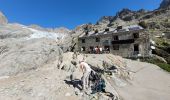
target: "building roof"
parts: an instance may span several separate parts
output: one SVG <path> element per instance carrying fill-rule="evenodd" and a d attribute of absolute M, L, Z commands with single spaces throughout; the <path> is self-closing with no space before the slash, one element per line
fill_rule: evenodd
<path fill-rule="evenodd" d="M 95 31 L 88 32 L 88 34 L 85 33 L 78 37 L 87 37 L 101 35 L 110 34 L 115 33 L 126 32 L 140 30 L 141 30 L 145 29 L 138 25 L 128 25 L 130 26 L 125 26 L 123 27 L 122 25 L 122 28 L 118 30 L 117 28 L 109 28 L 109 31 L 106 32 L 105 30 L 101 31 L 100 31 L 97 33 L 95 33 Z"/>

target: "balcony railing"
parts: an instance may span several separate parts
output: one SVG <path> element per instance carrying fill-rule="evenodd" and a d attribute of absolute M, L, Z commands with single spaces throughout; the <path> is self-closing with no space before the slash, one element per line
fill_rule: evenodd
<path fill-rule="evenodd" d="M 103 42 L 103 45 L 111 45 L 111 41 L 109 40 L 107 40 Z"/>
<path fill-rule="evenodd" d="M 133 39 L 129 39 L 125 40 L 118 40 L 112 41 L 112 44 L 127 44 L 134 43 L 135 40 Z"/>

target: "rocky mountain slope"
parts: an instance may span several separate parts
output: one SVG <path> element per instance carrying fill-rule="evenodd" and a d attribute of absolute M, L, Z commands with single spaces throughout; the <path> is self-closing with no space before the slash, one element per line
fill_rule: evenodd
<path fill-rule="evenodd" d="M 87 24 L 81 25 L 77 27 L 71 31 L 67 29 L 63 28 L 58 28 L 54 29 L 48 28 L 43 28 L 37 25 L 33 25 L 27 26 L 15 23 L 8 23 L 7 18 L 0 12 L 0 80 L 0 100 L 31 100 L 29 99 L 38 100 L 59 100 L 57 99 L 67 100 L 71 99 L 76 100 L 106 100 L 110 99 L 117 100 L 169 100 L 170 96 L 169 94 L 170 92 L 169 85 L 170 83 L 169 74 L 155 65 L 142 62 L 134 61 L 122 58 L 123 57 L 116 56 L 109 54 L 98 55 L 90 54 L 75 54 L 72 52 L 66 52 L 71 51 L 74 46 L 76 49 L 77 40 L 78 36 L 88 31 L 103 30 L 109 27 L 115 27 L 119 25 L 139 24 L 146 28 L 146 30 L 150 33 L 153 40 L 156 41 L 156 46 L 158 50 L 164 50 L 158 55 L 162 55 L 168 62 L 169 52 L 168 46 L 169 42 L 167 34 L 169 34 L 170 30 L 169 23 L 170 10 L 166 4 L 162 3 L 159 9 L 152 11 L 138 10 L 140 11 L 132 11 L 128 9 L 123 9 L 122 11 L 118 12 L 116 16 L 105 16 L 100 19 L 96 24 Z M 107 91 L 113 94 L 109 96 L 103 93 L 94 94 L 94 95 L 82 93 L 79 89 L 77 85 L 81 78 L 82 74 L 79 68 L 78 62 L 82 59 L 86 59 L 84 60 L 93 67 L 93 69 L 100 73 L 101 71 L 106 70 L 112 71 L 111 75 L 105 71 L 102 76 L 106 83 L 106 91 Z M 166 36 L 162 35 L 164 32 Z M 167 0 L 163 1 L 167 3 Z M 154 36 L 160 36 L 158 38 Z"/>
<path fill-rule="evenodd" d="M 1 71 L 0 72 L 0 76 L 16 75 L 16 74 L 24 72 L 31 70 L 34 70 L 51 61 L 55 60 L 58 56 L 62 54 L 62 50 L 60 48 L 57 43 L 61 40 L 69 36 L 69 34 L 70 30 L 64 28 L 56 29 L 51 29 L 51 30 L 39 27 L 27 26 L 15 23 L 7 23 L 7 19 L 5 17 L 1 12 L 0 15 L 0 24 L 1 22 L 0 29 L 0 67 Z"/>
<path fill-rule="evenodd" d="M 166 8 L 170 6 L 170 0 L 163 0 L 163 1 L 160 5 L 159 9 L 164 8 Z"/>

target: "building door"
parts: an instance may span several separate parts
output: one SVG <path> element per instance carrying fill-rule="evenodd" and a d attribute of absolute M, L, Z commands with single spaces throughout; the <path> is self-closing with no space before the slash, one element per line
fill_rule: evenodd
<path fill-rule="evenodd" d="M 105 51 L 110 53 L 110 46 L 104 46 L 104 49 Z"/>
<path fill-rule="evenodd" d="M 92 46 L 90 46 L 90 53 L 94 53 L 94 47 Z"/>
<path fill-rule="evenodd" d="M 138 44 L 134 44 L 134 54 L 139 54 L 139 45 Z"/>

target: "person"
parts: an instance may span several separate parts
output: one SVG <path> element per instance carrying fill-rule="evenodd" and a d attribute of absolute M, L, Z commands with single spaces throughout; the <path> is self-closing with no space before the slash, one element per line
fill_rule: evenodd
<path fill-rule="evenodd" d="M 97 48 L 97 54 L 101 53 L 100 52 L 100 50 L 98 46 Z"/>
<path fill-rule="evenodd" d="M 102 47 L 98 48 L 100 49 L 100 54 L 104 53 L 103 52 Z"/>
<path fill-rule="evenodd" d="M 97 49 L 99 48 L 95 47 L 95 54 L 97 54 Z"/>
<path fill-rule="evenodd" d="M 81 51 L 82 53 L 84 49 L 84 48 L 82 46 Z"/>
<path fill-rule="evenodd" d="M 82 70 L 83 74 L 82 80 L 83 84 L 82 88 L 83 86 L 83 90 L 85 90 L 89 88 L 89 76 L 92 70 L 90 66 L 85 62 L 83 61 L 79 61 L 81 70 Z"/>

